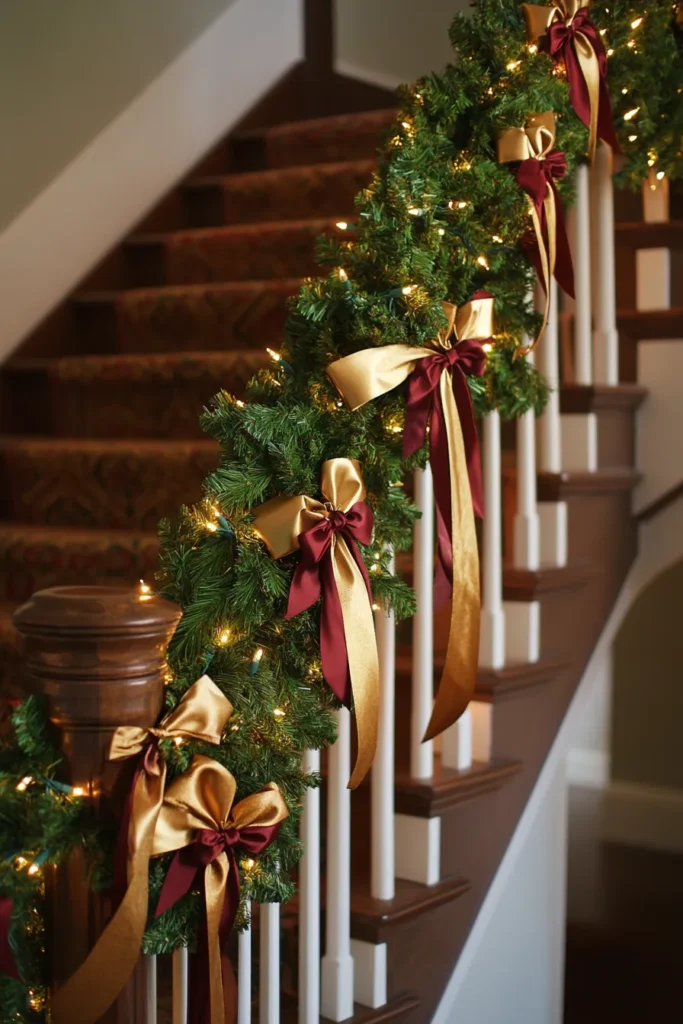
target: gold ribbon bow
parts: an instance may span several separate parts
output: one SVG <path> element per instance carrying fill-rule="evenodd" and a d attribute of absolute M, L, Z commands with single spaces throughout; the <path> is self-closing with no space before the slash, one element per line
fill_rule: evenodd
<path fill-rule="evenodd" d="M 379 666 L 373 615 L 365 579 L 342 534 L 334 532 L 331 539 L 331 562 L 340 604 L 358 736 L 357 757 L 348 788 L 355 788 L 363 780 L 373 763 L 377 742 L 379 699 Z M 330 516 L 335 511 L 348 512 L 356 503 L 364 501 L 366 493 L 358 461 L 345 458 L 337 458 L 324 461 L 321 477 L 322 502 L 304 495 L 293 497 L 276 497 L 254 510 L 254 530 L 263 539 L 274 559 L 282 558 L 299 549 L 299 536 Z"/>
<path fill-rule="evenodd" d="M 232 705 L 208 676 L 204 675 L 191 686 L 173 710 L 155 728 L 119 727 L 112 738 L 109 755 L 110 760 L 119 760 L 145 752 L 145 760 L 136 773 L 128 834 L 127 890 L 118 908 L 86 960 L 54 996 L 51 1005 L 51 1021 L 55 1024 L 94 1024 L 110 1007 L 128 980 L 138 960 L 148 914 L 148 871 L 156 822 L 163 803 L 167 765 L 156 749 L 148 745 L 154 738 L 193 739 L 218 745 L 224 728 L 233 711 Z"/>
<path fill-rule="evenodd" d="M 555 115 L 552 111 L 530 116 L 526 127 L 515 127 L 503 130 L 498 137 L 498 162 L 502 164 L 521 162 L 528 159 L 544 160 L 555 147 Z M 547 247 L 538 213 L 532 200 L 530 210 L 539 252 L 545 295 L 545 302 L 542 325 L 532 345 L 518 350 L 520 355 L 527 355 L 542 338 L 548 322 L 550 307 L 551 283 L 554 274 L 556 261 L 557 217 L 554 191 L 548 183 L 543 203 L 547 224 Z"/>
<path fill-rule="evenodd" d="M 288 817 L 288 809 L 278 786 L 271 782 L 261 790 L 235 804 L 236 781 L 229 771 L 216 760 L 196 754 L 189 770 L 174 780 L 165 793 L 155 832 L 152 855 L 158 856 L 188 847 L 194 842 L 197 832 L 203 830 L 220 833 L 230 830 L 240 831 L 249 828 L 271 828 Z M 208 964 L 210 983 L 210 1024 L 224 1024 L 224 1006 L 219 931 L 230 867 L 228 855 L 223 851 L 205 867 L 204 883 L 208 940 Z"/>
<path fill-rule="evenodd" d="M 597 145 L 600 96 L 600 68 L 597 54 L 590 39 L 578 29 L 574 34 L 575 51 L 588 93 L 590 115 L 589 132 L 589 161 L 593 162 Z M 590 0 L 560 0 L 555 4 L 550 6 L 522 3 L 527 26 L 527 38 L 538 46 L 554 22 L 560 22 L 570 26 L 579 10 L 589 7 Z"/>
<path fill-rule="evenodd" d="M 461 421 L 452 386 L 452 371 L 448 369 L 442 373 L 439 383 L 439 393 L 446 425 L 450 471 L 451 535 L 453 547 L 453 596 L 445 663 L 432 714 L 424 739 L 431 739 L 450 726 L 466 710 L 474 691 L 477 675 L 480 617 L 480 583 L 479 560 L 474 514 Z M 352 411 L 396 387 L 409 377 L 419 360 L 452 347 L 452 338 L 487 339 L 493 335 L 493 297 L 475 299 L 459 307 L 447 302 L 442 305 L 449 325 L 428 346 L 388 345 L 359 351 L 330 364 L 327 371 L 342 397 Z"/>

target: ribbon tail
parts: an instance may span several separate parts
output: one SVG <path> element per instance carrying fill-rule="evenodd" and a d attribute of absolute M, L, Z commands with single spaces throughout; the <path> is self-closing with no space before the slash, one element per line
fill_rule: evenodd
<path fill-rule="evenodd" d="M 561 201 L 554 184 L 551 188 L 553 194 L 555 215 L 555 263 L 554 276 L 558 283 L 565 293 L 575 299 L 573 263 L 564 217 Z"/>
<path fill-rule="evenodd" d="M 200 1017 L 190 1016 L 190 1024 L 205 1024 L 206 1020 L 213 1024 L 225 1024 L 221 944 L 221 936 L 224 925 L 224 910 L 229 902 L 227 888 L 229 876 L 237 872 L 236 864 L 231 865 L 227 855 L 224 851 L 217 859 L 207 866 L 204 877 L 206 924 L 207 957 L 203 964 L 201 955 L 196 956 L 198 969 L 206 976 L 206 967 L 208 967 L 209 999 L 210 1012 L 207 1016 L 205 1009 L 205 1001 L 201 996 L 201 989 L 198 994 L 203 1004 Z M 238 906 L 228 908 L 232 911 L 231 925 Z M 237 898 L 239 902 L 239 882 L 237 882 Z"/>
<path fill-rule="evenodd" d="M 447 433 L 450 464 L 451 510 L 451 534 L 453 542 L 453 599 L 446 659 L 431 718 L 424 737 L 424 741 L 432 739 L 454 723 L 466 709 L 473 695 L 476 683 L 479 647 L 480 593 L 479 558 L 470 484 L 466 466 L 466 455 L 461 424 L 450 380 L 444 373 L 440 385 L 440 393 Z"/>
<path fill-rule="evenodd" d="M 16 980 L 20 980 L 16 965 L 14 955 L 9 942 L 9 933 L 13 908 L 13 901 L 5 896 L 0 899 L 0 972 Z"/>
<path fill-rule="evenodd" d="M 162 802 L 165 777 L 165 765 L 158 776 L 151 776 L 143 770 L 138 777 L 134 790 L 132 820 L 135 824 L 135 840 L 129 867 L 130 883 L 118 908 L 85 961 L 64 985 L 55 993 L 51 1002 L 51 1021 L 55 1024 L 93 1024 L 100 1019 L 114 1002 L 127 982 L 137 963 L 147 920 L 149 859 L 151 855 L 156 822 Z"/>
<path fill-rule="evenodd" d="M 550 308 L 550 295 L 551 283 L 555 265 L 555 241 L 554 194 L 549 187 L 548 196 L 544 202 L 544 207 L 546 214 L 547 231 L 544 233 L 540 218 L 534 204 L 531 205 L 531 216 L 536 238 L 538 254 L 541 272 L 541 282 L 545 295 L 545 300 L 542 324 L 535 339 L 531 345 L 521 347 L 516 350 L 515 358 L 528 355 L 537 345 L 541 341 L 548 323 Z M 552 203 L 552 217 L 548 218 L 548 209 L 546 205 Z M 547 223 L 550 218 L 552 223 Z"/>
<path fill-rule="evenodd" d="M 450 461 L 448 449 L 448 437 L 441 397 L 437 394 L 432 411 L 429 436 L 430 446 L 430 462 L 432 470 L 436 510 L 437 538 L 437 559 L 434 589 L 434 599 L 435 607 L 439 608 L 450 599 L 452 592 L 453 564 L 453 545 L 450 533 L 452 517 L 451 509 L 450 468 Z M 450 374 L 444 374 L 442 378 L 450 379 Z"/>
<path fill-rule="evenodd" d="M 379 666 L 373 614 L 364 579 L 343 535 L 339 534 L 335 538 L 332 553 L 332 567 L 341 608 L 358 737 L 358 753 L 348 786 L 351 790 L 357 787 L 371 768 L 376 750 L 377 742 L 379 707 Z"/>
<path fill-rule="evenodd" d="M 320 596 L 321 589 L 319 568 L 317 564 L 311 566 L 306 564 L 302 558 L 297 565 L 290 586 L 287 609 L 285 618 L 289 619 L 312 606 Z"/>
<path fill-rule="evenodd" d="M 347 645 L 343 615 L 335 577 L 330 557 L 326 556 L 319 569 L 324 582 L 324 593 L 321 611 L 320 626 L 320 638 L 321 660 L 323 675 L 327 683 L 340 701 L 348 708 L 351 704 L 351 692 Z"/>

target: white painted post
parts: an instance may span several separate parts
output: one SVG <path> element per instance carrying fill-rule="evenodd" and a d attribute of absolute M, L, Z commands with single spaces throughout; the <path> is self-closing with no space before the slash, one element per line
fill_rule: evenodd
<path fill-rule="evenodd" d="M 573 213 L 573 259 L 576 299 L 574 309 L 574 333 L 575 383 L 579 385 L 591 385 L 593 378 L 592 355 L 591 264 L 590 227 L 590 198 L 589 173 L 587 165 L 580 165 L 576 171 L 576 201 Z M 598 466 L 597 418 L 594 412 L 582 414 L 567 414 L 562 417 L 561 443 L 563 469 L 568 470 L 595 472 Z"/>
<path fill-rule="evenodd" d="M 146 1001 L 146 1024 L 157 1024 L 157 960 L 155 955 L 145 956 Z"/>
<path fill-rule="evenodd" d="M 371 894 L 374 898 L 384 900 L 393 899 L 395 894 L 394 798 L 394 772 L 395 740 L 394 729 L 395 707 L 395 620 L 394 613 L 383 608 L 375 610 L 375 619 L 380 669 L 380 689 L 379 722 L 377 750 L 372 771 L 371 806 Z M 394 560 L 392 556 L 389 570 L 394 571 Z"/>
<path fill-rule="evenodd" d="M 669 181 L 667 177 L 658 178 L 655 169 L 651 167 L 648 180 L 643 183 L 643 218 L 646 223 L 661 223 L 666 222 L 670 219 L 669 200 Z"/>
<path fill-rule="evenodd" d="M 261 904 L 259 909 L 260 939 L 259 1009 L 259 1024 L 279 1024 L 280 1016 L 280 903 Z"/>
<path fill-rule="evenodd" d="M 413 583 L 417 604 L 417 612 L 413 618 L 412 669 L 412 705 L 410 767 L 411 777 L 421 779 L 433 776 L 433 742 L 421 743 L 430 720 L 433 704 L 434 653 L 433 648 L 433 588 L 434 566 L 434 506 L 432 469 L 428 464 L 424 470 L 416 469 L 414 477 L 415 502 L 423 516 L 415 523 L 413 550 Z"/>
<path fill-rule="evenodd" d="M 661 310 L 671 308 L 671 289 L 672 279 L 671 250 L 664 247 L 636 250 L 636 309 L 640 311 Z M 655 169 L 651 168 L 648 181 L 643 184 L 643 215 L 646 223 L 663 223 L 669 220 L 669 184 L 666 178 L 657 179 Z"/>
<path fill-rule="evenodd" d="M 596 382 L 615 386 L 619 381 L 619 345 L 616 316 L 615 247 L 611 148 L 601 141 L 597 148 L 596 157 L 592 172 L 593 272 L 594 346 L 594 374 Z"/>
<path fill-rule="evenodd" d="M 252 931 L 250 927 L 239 933 L 238 942 L 238 999 L 237 1024 L 251 1024 L 252 980 Z M 251 915 L 251 901 L 247 899 L 246 904 L 247 913 Z"/>
<path fill-rule="evenodd" d="M 441 737 L 441 764 L 446 768 L 463 771 L 471 767 L 473 755 L 472 716 L 469 707 L 455 723 L 444 732 Z"/>
<path fill-rule="evenodd" d="M 320 789 L 309 789 L 304 798 L 301 825 L 301 840 L 304 847 L 299 869 L 300 904 L 299 909 L 299 997 L 298 1016 L 299 1024 L 318 1024 L 320 1013 Z M 306 773 L 318 773 L 320 769 L 320 751 L 307 749 L 304 753 L 302 767 Z"/>
<path fill-rule="evenodd" d="M 351 734 L 350 713 L 345 707 L 337 711 L 338 738 L 329 753 L 327 839 L 326 932 L 326 948 L 322 962 L 321 1007 L 322 1015 L 333 1021 L 342 1021 L 353 1015 L 354 966 L 350 945 L 350 899 L 351 865 L 350 812 L 350 792 L 347 785 L 351 770 L 350 742 Z"/>
<path fill-rule="evenodd" d="M 538 422 L 537 435 L 538 469 L 542 472 L 557 474 L 562 471 L 561 455 L 562 451 L 559 391 L 559 350 L 557 300 L 557 286 L 554 279 L 551 284 L 549 319 L 545 333 L 536 350 L 539 369 L 545 376 L 551 389 L 547 405 Z M 540 558 L 542 565 L 565 566 L 567 561 L 567 508 L 565 502 L 538 502 L 540 524 Z M 537 293 L 537 303 L 543 300 L 539 289 Z"/>
<path fill-rule="evenodd" d="M 184 947 L 174 952 L 172 962 L 173 966 L 172 989 L 173 998 L 172 1015 L 172 1024 L 187 1024 L 188 1002 L 188 949 Z"/>
<path fill-rule="evenodd" d="M 483 475 L 485 516 L 483 526 L 483 590 L 479 658 L 481 666 L 496 669 L 505 665 L 505 622 L 502 598 L 502 505 L 500 417 L 497 409 L 486 416 L 483 423 Z"/>

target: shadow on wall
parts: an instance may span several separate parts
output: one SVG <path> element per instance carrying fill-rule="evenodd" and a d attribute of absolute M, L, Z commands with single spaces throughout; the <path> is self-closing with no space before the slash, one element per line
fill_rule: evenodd
<path fill-rule="evenodd" d="M 638 596 L 623 621 L 613 645 L 612 750 L 612 779 L 661 788 L 683 790 L 683 761 L 680 744 L 683 724 L 683 560 L 663 571 Z"/>

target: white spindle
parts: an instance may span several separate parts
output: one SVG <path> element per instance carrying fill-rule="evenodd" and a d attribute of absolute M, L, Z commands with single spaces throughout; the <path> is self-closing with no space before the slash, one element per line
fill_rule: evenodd
<path fill-rule="evenodd" d="M 592 356 L 591 264 L 590 227 L 590 204 L 589 173 L 587 165 L 580 165 L 576 171 L 576 201 L 574 209 L 573 258 L 575 286 L 574 330 L 575 374 L 576 383 L 582 385 L 590 385 L 593 379 Z"/>
<path fill-rule="evenodd" d="M 619 347 L 616 316 L 615 244 L 611 150 L 604 142 L 600 142 L 597 149 L 595 162 L 592 171 L 593 274 L 594 346 L 594 379 L 601 384 L 616 385 L 619 381 Z"/>
<path fill-rule="evenodd" d="M 371 811 L 372 846 L 371 855 L 371 894 L 375 899 L 390 900 L 395 896 L 394 791 L 394 750 L 395 744 L 394 727 L 395 705 L 395 618 L 393 612 L 380 607 L 375 613 L 375 619 L 380 669 L 380 690 L 379 723 L 377 750 L 372 770 Z M 394 571 L 394 561 L 392 556 L 390 568 Z"/>
<path fill-rule="evenodd" d="M 415 502 L 423 515 L 414 526 L 413 560 L 413 583 L 417 604 L 417 611 L 412 622 L 412 702 L 410 771 L 412 778 L 430 778 L 433 774 L 433 741 L 422 743 L 422 739 L 430 720 L 433 704 L 434 653 L 433 648 L 433 585 L 434 563 L 434 509 L 433 482 L 431 468 L 428 464 L 424 470 L 415 470 L 414 478 Z"/>
<path fill-rule="evenodd" d="M 188 1000 L 188 951 L 186 947 L 173 952 L 173 1007 L 172 1018 L 173 1024 L 187 1024 Z"/>
<path fill-rule="evenodd" d="M 301 826 L 301 839 L 304 851 L 300 862 L 299 877 L 300 904 L 299 915 L 299 1007 L 298 1014 L 299 1024 L 318 1024 L 320 1012 L 320 789 L 308 789 L 304 799 Z M 306 750 L 303 757 L 303 770 L 308 773 L 318 773 L 320 769 L 320 752 L 316 750 Z"/>
<path fill-rule="evenodd" d="M 325 955 L 322 960 L 321 1010 L 323 1016 L 335 1021 L 342 1021 L 353 1015 L 354 967 L 350 949 L 350 890 L 351 868 L 350 813 L 350 792 L 347 787 L 351 768 L 350 745 L 351 731 L 350 712 L 343 708 L 336 712 L 339 737 L 329 752 L 327 832 L 326 937 Z"/>
<path fill-rule="evenodd" d="M 251 1024 L 252 980 L 252 931 L 250 927 L 239 933 L 238 942 L 238 997 L 237 1024 Z M 247 913 L 251 915 L 251 901 L 247 899 L 246 904 Z"/>
<path fill-rule="evenodd" d="M 636 309 L 640 311 L 651 311 L 669 309 L 672 304 L 672 253 L 668 247 L 650 247 L 636 250 Z M 658 180 L 654 167 L 650 169 L 649 179 L 643 185 L 643 216 L 646 223 L 663 223 L 669 220 L 669 194 L 668 179 L 664 177 Z"/>
<path fill-rule="evenodd" d="M 146 1003 L 146 1024 L 157 1024 L 157 961 L 156 956 L 145 956 L 145 963 Z"/>
<path fill-rule="evenodd" d="M 518 568 L 533 570 L 538 569 L 540 562 L 540 533 L 537 500 L 536 447 L 536 417 L 533 408 L 517 419 L 517 511 L 514 522 L 514 546 L 513 557 L 514 565 Z M 534 362 L 534 352 L 526 356 L 529 361 Z"/>
<path fill-rule="evenodd" d="M 443 732 L 441 739 L 441 766 L 451 769 L 464 770 L 471 767 L 473 755 L 472 714 L 469 708 L 461 716 L 456 723 Z"/>
<path fill-rule="evenodd" d="M 646 223 L 660 223 L 667 222 L 670 216 L 669 207 L 669 180 L 665 177 L 658 178 L 655 169 L 651 167 L 648 180 L 643 183 L 643 218 Z"/>
<path fill-rule="evenodd" d="M 562 471 L 562 444 L 559 393 L 559 350 L 557 300 L 557 286 L 554 280 L 551 285 L 549 320 L 544 336 L 536 349 L 537 364 L 550 385 L 550 393 L 547 405 L 538 422 L 537 431 L 537 445 L 538 469 L 542 472 L 557 474 Z M 567 502 L 545 502 L 538 505 L 541 529 L 540 548 L 541 563 L 563 567 L 567 561 Z M 541 301 L 540 288 L 537 294 L 537 304 Z"/>
<path fill-rule="evenodd" d="M 485 516 L 483 526 L 483 585 L 480 644 L 480 665 L 491 668 L 501 668 L 505 662 L 505 622 L 502 599 L 502 507 L 500 415 L 494 410 L 483 419 L 483 475 Z"/>
<path fill-rule="evenodd" d="M 259 913 L 260 937 L 259 1007 L 259 1024 L 279 1024 L 280 1018 L 280 903 L 275 903 L 260 904 Z"/>

